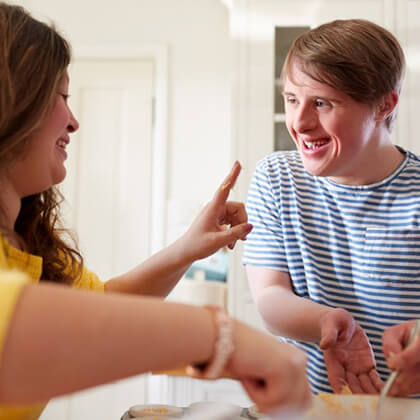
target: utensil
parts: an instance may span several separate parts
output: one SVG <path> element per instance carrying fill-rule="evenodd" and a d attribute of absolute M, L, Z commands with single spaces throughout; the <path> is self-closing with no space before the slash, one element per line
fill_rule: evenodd
<path fill-rule="evenodd" d="M 387 395 L 399 373 L 399 371 L 392 371 L 387 380 L 384 386 L 381 391 L 378 402 L 376 413 L 375 420 L 380 420 L 381 414 Z M 420 320 L 416 320 L 410 330 L 409 338 L 406 347 L 410 346 L 419 334 L 420 330 Z"/>

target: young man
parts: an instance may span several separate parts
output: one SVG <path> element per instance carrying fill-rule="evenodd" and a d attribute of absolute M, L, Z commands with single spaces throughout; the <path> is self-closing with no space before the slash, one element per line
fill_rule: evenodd
<path fill-rule="evenodd" d="M 381 348 L 381 336 L 384 329 L 398 322 L 420 317 L 420 276 L 417 252 L 420 247 L 420 162 L 418 157 L 392 144 L 390 135 L 396 112 L 405 66 L 404 54 L 396 38 L 382 27 L 365 20 L 338 20 L 320 26 L 300 36 L 291 46 L 283 71 L 283 87 L 287 126 L 298 151 L 273 153 L 259 162 L 249 192 L 247 209 L 254 228 L 245 245 L 244 260 L 252 292 L 260 313 L 271 331 L 304 349 L 308 355 L 308 374 L 314 391 L 341 392 L 347 384 L 353 393 L 378 393 L 384 379 L 389 372 Z"/>

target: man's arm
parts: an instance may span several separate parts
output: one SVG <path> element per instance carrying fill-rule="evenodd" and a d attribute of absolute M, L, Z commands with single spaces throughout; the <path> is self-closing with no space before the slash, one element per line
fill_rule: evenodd
<path fill-rule="evenodd" d="M 331 385 L 335 393 L 342 392 L 344 385 L 348 385 L 353 393 L 377 393 L 382 384 L 376 369 L 375 361 L 371 346 L 365 333 L 349 312 L 340 308 L 332 308 L 298 296 L 293 292 L 290 277 L 288 273 L 260 267 L 247 266 L 246 269 L 252 294 L 258 309 L 269 330 L 275 334 L 299 340 L 318 343 L 323 351 L 329 379 Z"/>
<path fill-rule="evenodd" d="M 259 312 L 270 331 L 275 334 L 303 341 L 320 342 L 321 338 L 321 319 L 327 312 L 331 312 L 333 309 L 298 296 L 293 292 L 290 277 L 288 273 L 261 267 L 251 266 L 247 265 L 246 270 L 252 295 Z"/>

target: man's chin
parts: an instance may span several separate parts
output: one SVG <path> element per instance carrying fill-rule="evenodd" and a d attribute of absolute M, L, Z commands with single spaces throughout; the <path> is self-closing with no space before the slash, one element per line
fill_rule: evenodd
<path fill-rule="evenodd" d="M 305 170 L 310 174 L 317 177 L 326 177 L 330 176 L 327 169 L 323 166 L 317 165 L 304 164 Z"/>

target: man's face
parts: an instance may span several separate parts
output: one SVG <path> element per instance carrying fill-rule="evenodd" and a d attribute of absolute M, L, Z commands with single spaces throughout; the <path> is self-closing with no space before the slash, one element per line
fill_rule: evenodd
<path fill-rule="evenodd" d="M 286 115 L 286 125 L 300 152 L 306 170 L 313 175 L 328 177 L 336 182 L 344 184 L 362 185 L 370 181 L 370 169 L 374 155 L 378 126 L 373 106 L 357 102 L 348 95 L 325 84 L 316 81 L 303 73 L 296 64 L 293 68 L 293 81 L 286 76 L 284 88 L 284 95 Z"/>

